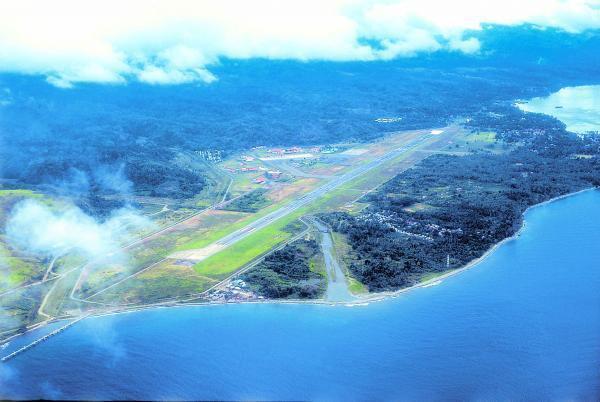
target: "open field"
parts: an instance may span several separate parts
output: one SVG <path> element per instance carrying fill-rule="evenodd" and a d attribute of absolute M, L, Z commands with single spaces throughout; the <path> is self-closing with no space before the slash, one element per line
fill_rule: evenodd
<path fill-rule="evenodd" d="M 289 197 L 278 197 L 279 202 L 263 209 L 254 214 L 250 214 L 229 225 L 218 225 L 221 229 L 214 229 L 197 240 L 181 244 L 177 248 L 178 252 L 168 256 L 170 259 L 195 262 L 194 268 L 204 276 L 217 279 L 224 278 L 292 236 L 281 228 L 305 214 L 334 210 L 354 205 L 355 201 L 370 190 L 394 176 L 397 172 L 409 167 L 427 155 L 415 152 L 418 149 L 433 149 L 445 147 L 459 130 L 452 127 L 447 135 L 426 137 L 428 130 L 416 131 L 392 135 L 387 137 L 379 143 L 369 145 L 370 152 L 357 152 L 353 162 L 359 165 L 356 173 L 349 168 L 344 180 L 335 185 L 325 185 L 323 190 L 312 189 L 311 196 L 301 196 L 299 191 L 287 191 Z M 414 142 L 420 140 L 411 149 L 400 152 L 390 152 L 403 143 Z M 373 165 L 369 162 L 368 155 L 374 160 L 385 157 L 382 162 Z M 314 180 L 308 188 L 312 188 L 316 184 Z M 292 183 L 303 183 L 304 178 Z M 301 201 L 290 201 L 300 196 Z M 344 164 L 351 165 L 345 159 Z"/>
<path fill-rule="evenodd" d="M 413 165 L 424 157 L 424 154 L 413 152 L 421 148 L 428 149 L 435 146 L 446 146 L 451 139 L 447 137 L 440 137 L 444 141 L 426 141 L 407 152 L 392 158 L 370 170 L 366 174 L 354 176 L 346 183 L 328 192 L 319 193 L 317 197 L 304 204 L 293 212 L 267 226 L 252 228 L 246 233 L 240 233 L 241 239 L 232 245 L 222 241 L 217 243 L 187 254 L 178 254 L 170 257 L 183 259 L 202 260 L 194 266 L 200 272 L 207 276 L 216 275 L 228 276 L 248 263 L 292 236 L 279 229 L 305 214 L 335 210 L 354 203 L 357 199 L 373 188 L 388 180 L 400 171 Z M 382 145 L 379 154 L 386 155 L 385 149 Z M 454 136 L 458 131 L 450 133 Z M 269 216 L 263 214 L 262 219 Z"/>
<path fill-rule="evenodd" d="M 219 278 L 229 275 L 245 265 L 254 259 L 271 250 L 276 246 L 289 239 L 307 227 L 298 219 L 306 214 L 308 210 L 304 208 L 288 215 L 278 220 L 273 223 L 255 231 L 239 241 L 232 244 L 227 247 L 221 243 L 217 243 L 220 247 L 216 248 L 214 252 L 208 254 L 198 263 L 194 265 L 194 268 L 205 275 L 215 275 Z"/>
<path fill-rule="evenodd" d="M 85 308 L 100 308 L 104 305 L 135 305 L 165 301 L 201 294 L 288 241 L 307 228 L 299 220 L 302 216 L 335 210 L 358 211 L 368 205 L 360 201 L 365 194 L 434 152 L 447 148 L 463 130 L 451 126 L 441 135 L 431 135 L 428 129 L 389 134 L 378 142 L 367 144 L 341 144 L 325 154 L 316 154 L 314 163 L 298 163 L 295 158 L 285 162 L 263 161 L 248 155 L 258 152 L 239 155 L 221 162 L 213 168 L 212 187 L 192 199 L 186 200 L 155 199 L 151 197 L 137 197 L 143 213 L 157 223 L 158 231 L 122 248 L 126 257 L 112 263 L 100 260 L 86 265 L 81 258 L 65 256 L 57 264 L 49 284 L 27 291 L 37 296 L 32 302 L 40 311 L 26 317 L 28 323 L 41 317 L 59 316 Z M 256 212 L 228 211 L 227 203 L 236 202 L 237 197 L 258 189 L 268 204 L 260 204 Z M 364 293 L 367 289 L 351 277 L 347 279 L 352 293 Z M 5 198 L 37 195 L 26 190 L 3 194 Z M 310 266 L 316 272 L 323 272 L 323 260 L 315 257 Z M 265 173 L 281 167 L 282 172 L 272 177 Z M 192 165 L 197 162 L 184 155 L 182 163 Z M 40 264 L 39 273 L 44 274 L 45 265 Z M 258 184 L 257 178 L 267 179 Z"/>
<path fill-rule="evenodd" d="M 159 302 L 166 299 L 182 297 L 196 294 L 205 290 L 219 281 L 199 274 L 190 265 L 178 264 L 172 260 L 165 260 L 136 276 L 111 288 L 106 291 L 91 298 L 91 300 L 112 305 L 122 305 L 155 302 Z"/>
<path fill-rule="evenodd" d="M 0 227 L 2 228 L 0 232 L 0 292 L 41 279 L 45 270 L 44 258 L 34 255 L 29 255 L 19 250 L 16 250 L 7 240 L 4 231 L 9 212 L 18 202 L 28 199 L 33 199 L 52 206 L 52 200 L 42 194 L 30 190 L 16 189 L 9 190 L 0 190 Z"/>
<path fill-rule="evenodd" d="M 4 266 L 0 266 L 0 291 L 24 284 L 33 279 L 38 279 L 43 273 L 43 267 L 42 262 L 38 258 L 30 257 L 18 253 L 13 250 L 6 244 L 5 237 L 0 234 L 0 258 Z"/>
<path fill-rule="evenodd" d="M 234 272 L 248 263 L 291 237 L 295 233 L 286 231 L 285 227 L 299 217 L 299 214 L 294 214 L 283 219 L 256 232 L 224 250 L 212 255 L 200 262 L 194 265 L 194 269 L 203 275 L 222 279 Z"/>

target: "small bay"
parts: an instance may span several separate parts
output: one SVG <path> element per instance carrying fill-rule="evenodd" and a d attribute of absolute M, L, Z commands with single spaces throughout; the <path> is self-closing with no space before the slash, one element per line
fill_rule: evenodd
<path fill-rule="evenodd" d="M 566 125 L 568 130 L 577 133 L 584 133 L 592 131 L 600 131 L 600 85 L 586 85 L 588 86 L 566 87 L 546 97 L 539 97 L 533 98 L 524 103 L 518 103 L 517 106 L 522 110 L 529 112 L 542 113 L 550 115 L 562 121 Z"/>

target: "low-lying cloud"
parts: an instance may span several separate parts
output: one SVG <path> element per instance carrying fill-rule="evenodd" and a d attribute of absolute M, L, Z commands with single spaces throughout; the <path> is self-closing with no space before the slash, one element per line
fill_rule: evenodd
<path fill-rule="evenodd" d="M 121 194 L 122 195 L 131 195 L 133 192 L 133 184 L 126 176 L 124 163 L 116 166 L 104 165 L 99 166 L 92 172 L 94 181 L 101 191 Z"/>
<path fill-rule="evenodd" d="M 94 166 L 90 171 L 86 171 L 73 167 L 67 170 L 63 176 L 48 183 L 57 194 L 68 197 L 74 200 L 89 196 L 91 193 L 98 192 L 104 194 L 117 194 L 121 196 L 131 196 L 133 193 L 133 184 L 127 177 L 125 171 L 125 165 L 123 163 L 111 165 L 102 165 Z"/>
<path fill-rule="evenodd" d="M 449 2 L 434 0 L 295 0 L 291 1 L 261 0 L 248 1 L 242 0 L 144 0 L 89 2 L 73 0 L 57 0 L 50 2 L 27 0 L 6 0 L 0 7 L 0 71 L 45 75 L 50 83 L 59 87 L 70 87 L 78 82 L 121 83 L 132 80 L 153 84 L 210 83 L 218 78 L 208 69 L 221 58 L 245 59 L 254 58 L 343 61 L 388 59 L 444 49 L 467 53 L 477 52 L 481 45 L 477 39 L 465 33 L 469 30 L 478 30 L 486 23 L 512 25 L 527 23 L 577 32 L 600 27 L 600 3 L 596 0 L 460 0 Z"/>
<path fill-rule="evenodd" d="M 25 200 L 16 205 L 7 221 L 6 230 L 7 240 L 15 247 L 26 252 L 44 256 L 57 257 L 69 251 L 75 251 L 91 260 L 103 258 L 119 253 L 120 245 L 124 242 L 132 239 L 132 234 L 143 229 L 149 230 L 153 224 L 147 219 L 131 208 L 124 208 L 114 211 L 109 218 L 101 223 L 74 206 L 69 206 L 56 210 L 36 200 Z"/>

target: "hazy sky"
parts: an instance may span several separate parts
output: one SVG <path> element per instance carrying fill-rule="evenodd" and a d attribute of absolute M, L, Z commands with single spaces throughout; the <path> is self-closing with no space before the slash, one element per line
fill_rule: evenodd
<path fill-rule="evenodd" d="M 511 25 L 531 23 L 544 27 L 554 27 L 576 32 L 600 27 L 600 0 L 456 0 L 452 1 L 412 0 L 371 1 L 365 0 L 212 0 L 99 0 L 95 1 L 73 0 L 1 0 L 0 5 L 0 72 L 15 72 L 45 75 L 51 84 L 66 88 L 78 82 L 119 83 L 134 80 L 155 84 L 173 84 L 198 81 L 209 82 L 218 79 L 208 70 L 220 57 L 237 58 L 263 57 L 277 59 L 320 60 L 368 60 L 387 59 L 446 49 L 469 53 L 477 52 L 481 45 L 475 38 L 469 38 L 464 31 L 480 29 L 482 22 Z"/>

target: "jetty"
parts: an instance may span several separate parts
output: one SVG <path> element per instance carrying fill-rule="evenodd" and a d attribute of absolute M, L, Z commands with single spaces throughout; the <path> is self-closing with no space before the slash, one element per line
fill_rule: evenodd
<path fill-rule="evenodd" d="M 60 327 L 45 335 L 5 356 L 0 359 L 0 362 L 4 363 L 22 353 L 30 349 L 53 336 L 58 334 L 62 332 L 82 320 L 89 316 L 89 314 L 77 318 L 74 320 Z"/>

